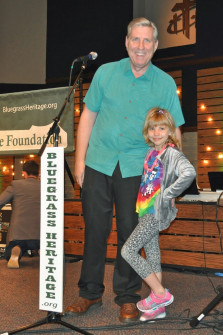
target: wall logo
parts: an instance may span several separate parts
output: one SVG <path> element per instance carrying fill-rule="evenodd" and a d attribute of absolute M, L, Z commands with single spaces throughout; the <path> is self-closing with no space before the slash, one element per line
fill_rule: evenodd
<path fill-rule="evenodd" d="M 196 0 L 182 0 L 184 1 L 180 3 L 176 3 L 171 10 L 174 14 L 172 18 L 169 22 L 169 27 L 168 25 L 167 32 L 170 34 L 177 34 L 182 32 L 189 40 L 190 38 L 190 30 L 192 26 L 196 26 L 196 12 L 194 15 L 194 11 L 196 7 Z"/>

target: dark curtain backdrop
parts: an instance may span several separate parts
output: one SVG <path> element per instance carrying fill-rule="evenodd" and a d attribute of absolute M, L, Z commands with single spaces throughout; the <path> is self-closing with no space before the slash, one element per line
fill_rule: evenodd
<path fill-rule="evenodd" d="M 90 62 L 85 72 L 92 71 L 100 65 L 104 63 L 114 61 L 127 56 L 125 48 L 125 43 L 126 29 L 129 22 L 133 16 L 133 7 L 132 0 L 83 0 L 79 1 L 69 0 L 64 1 L 60 0 L 48 0 L 47 27 L 47 81 L 56 78 L 63 78 L 68 76 L 72 62 L 76 57 L 87 54 L 92 51 L 98 52 L 98 56 L 97 60 Z M 77 64 L 75 64 L 74 72 L 79 69 Z"/>
<path fill-rule="evenodd" d="M 197 0 L 197 14 L 198 12 L 197 19 L 197 32 L 196 55 L 197 58 L 212 57 L 219 56 L 223 56 L 223 21 L 222 17 L 223 9 L 223 0 Z"/>

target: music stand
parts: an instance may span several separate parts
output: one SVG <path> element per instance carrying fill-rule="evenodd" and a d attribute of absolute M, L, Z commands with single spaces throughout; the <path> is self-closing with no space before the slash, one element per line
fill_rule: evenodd
<path fill-rule="evenodd" d="M 92 335 L 94 334 L 88 332 L 73 325 L 68 323 L 61 320 L 61 314 L 57 312 L 49 311 L 47 313 L 47 317 L 32 324 L 25 326 L 22 327 L 12 331 L 3 333 L 2 335 L 9 335 L 18 333 L 25 330 L 37 327 L 42 325 L 51 323 L 58 324 L 59 324 L 77 332 L 86 335 Z M 66 98 L 65 99 L 64 103 L 58 115 L 54 120 L 54 122 L 48 133 L 48 135 L 40 150 L 38 154 L 40 157 L 43 153 L 45 149 L 49 139 L 53 134 L 54 137 L 54 143 L 56 148 L 58 145 L 58 138 L 60 129 L 59 128 L 58 124 L 65 108 L 68 100 L 70 96 L 73 91 L 77 86 L 78 81 L 81 76 L 82 73 L 86 67 L 86 61 L 83 61 L 83 65 L 82 63 L 81 69 L 75 81 Z"/>

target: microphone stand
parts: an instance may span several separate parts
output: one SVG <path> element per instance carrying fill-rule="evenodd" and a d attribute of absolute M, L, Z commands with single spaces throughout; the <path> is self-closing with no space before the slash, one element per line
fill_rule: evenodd
<path fill-rule="evenodd" d="M 61 314 L 57 312 L 48 311 L 47 313 L 47 317 L 34 323 L 9 332 L 3 333 L 2 335 L 8 334 L 7 335 L 15 334 L 22 331 L 40 326 L 46 324 L 52 323 L 57 324 L 59 324 L 77 332 L 86 335 L 92 335 L 94 334 L 90 333 L 71 324 L 63 321 L 61 319 Z M 71 89 L 70 90 L 58 115 L 54 120 L 54 122 L 48 133 L 48 135 L 40 150 L 38 154 L 40 157 L 43 153 L 50 137 L 52 135 L 54 135 L 54 139 L 55 147 L 59 146 L 58 145 L 58 137 L 60 130 L 58 124 L 59 121 L 64 110 L 68 100 L 74 88 L 76 88 L 78 81 L 81 76 L 82 73 L 86 67 L 86 62 L 85 64 L 84 60 L 79 73 Z"/>
<path fill-rule="evenodd" d="M 85 63 L 83 62 L 81 69 L 75 81 L 66 98 L 65 99 L 63 106 L 62 106 L 60 111 L 56 118 L 52 119 L 54 120 L 54 122 L 48 133 L 48 135 L 42 146 L 39 151 L 38 155 L 41 156 L 42 156 L 43 153 L 50 137 L 51 137 L 51 135 L 55 134 L 55 130 L 58 126 L 62 113 L 63 113 L 67 103 L 73 90 L 74 89 L 78 86 L 78 82 L 82 74 L 86 67 Z"/>
<path fill-rule="evenodd" d="M 221 287 L 219 287 L 218 290 L 219 293 L 218 294 L 197 316 L 193 317 L 191 321 L 190 322 L 190 326 L 194 328 L 195 327 L 196 327 L 203 318 L 223 299 L 223 288 Z"/>
<path fill-rule="evenodd" d="M 66 98 L 57 117 L 53 119 L 54 121 L 53 125 L 52 126 L 49 130 L 47 137 L 43 144 L 38 153 L 39 156 L 42 156 L 50 137 L 54 134 L 56 133 L 60 119 L 68 101 L 69 101 L 72 91 L 78 86 L 78 82 L 81 77 L 83 71 L 85 70 L 87 61 L 83 61 L 80 72 L 79 73 L 75 81 Z M 66 170 L 70 179 L 71 183 L 74 189 L 74 183 L 75 185 L 74 179 L 71 173 L 67 162 L 66 159 L 64 159 L 65 167 Z M 55 146 L 58 146 L 58 137 L 55 136 L 57 142 Z M 72 62 L 72 67 L 70 68 L 73 68 L 73 64 Z M 71 74 L 70 76 L 70 81 L 71 79 Z"/>

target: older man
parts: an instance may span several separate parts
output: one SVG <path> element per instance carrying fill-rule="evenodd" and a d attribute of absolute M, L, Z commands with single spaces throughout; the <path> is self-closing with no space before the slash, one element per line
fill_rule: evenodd
<path fill-rule="evenodd" d="M 111 228 L 113 212 L 113 203 L 115 203 L 118 241 L 117 255 L 114 270 L 113 287 L 116 294 L 115 302 L 121 307 L 119 321 L 128 322 L 137 320 L 139 314 L 135 304 L 140 298 L 136 291 L 141 288 L 141 279 L 121 257 L 120 251 L 124 243 L 138 223 L 138 217 L 135 211 L 135 205 L 138 192 L 145 154 L 148 148 L 143 138 L 142 131 L 145 117 L 149 109 L 156 106 L 168 109 L 174 118 L 177 129 L 177 138 L 181 140 L 180 127 L 184 122 L 174 80 L 168 75 L 152 64 L 151 60 L 158 46 L 157 29 L 154 23 L 144 18 L 137 18 L 129 23 L 125 44 L 129 57 L 118 61 L 102 65 L 97 71 L 85 98 L 85 107 L 80 120 L 77 137 L 75 168 L 75 177 L 82 190 L 82 197 L 83 211 L 86 227 L 84 256 L 81 274 L 79 282 L 79 299 L 67 308 L 67 312 L 79 315 L 102 304 L 102 297 L 104 290 L 104 275 L 106 252 L 106 242 Z"/>

